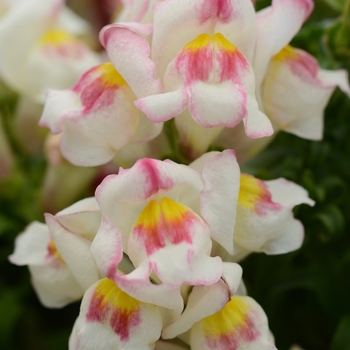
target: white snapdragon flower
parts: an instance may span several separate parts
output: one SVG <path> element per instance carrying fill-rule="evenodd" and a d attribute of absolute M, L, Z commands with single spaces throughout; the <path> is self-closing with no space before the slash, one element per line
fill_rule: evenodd
<path fill-rule="evenodd" d="M 14 252 L 8 259 L 16 265 L 28 265 L 32 278 L 33 285 L 42 304 L 48 307 L 61 307 L 82 297 L 85 291 L 101 277 L 100 273 L 93 260 L 90 251 L 90 245 L 98 229 L 101 218 L 97 203 L 93 197 L 78 202 L 53 216 L 46 213 L 46 224 L 35 222 L 31 223 L 16 239 Z"/>
<path fill-rule="evenodd" d="M 271 6 L 256 13 L 251 0 L 175 0 L 160 1 L 124 1 L 124 8 L 116 22 L 103 28 L 100 33 L 100 40 L 124 86 L 120 88 L 119 97 L 127 89 L 130 93 L 108 105 L 114 107 L 106 121 L 107 106 L 105 97 L 98 99 L 96 95 L 89 96 L 89 105 L 94 104 L 93 113 L 87 114 L 79 84 L 67 91 L 51 91 L 48 97 L 46 110 L 43 115 L 41 124 L 49 127 L 53 133 L 63 132 L 62 150 L 66 158 L 77 165 L 98 165 L 109 160 L 128 145 L 146 142 L 159 135 L 164 121 L 174 118 L 180 142 L 188 158 L 194 159 L 204 153 L 213 142 L 221 147 L 235 149 L 240 160 L 246 160 L 269 142 L 274 131 L 284 130 L 309 139 L 320 139 L 323 131 L 323 110 L 337 85 L 350 96 L 350 90 L 345 70 L 329 71 L 321 69 L 313 57 L 301 50 L 287 46 L 314 8 L 312 0 L 274 0 Z M 158 127 L 152 127 L 144 121 L 146 117 Z M 86 123 L 80 120 L 83 115 L 88 116 Z M 79 83 L 92 75 L 91 70 Z M 139 110 L 139 115 L 132 109 L 136 106 Z M 64 124 L 69 124 L 66 132 Z"/>
<path fill-rule="evenodd" d="M 75 15 L 72 11 L 65 7 L 63 0 L 48 0 L 44 2 L 36 0 L 11 1 L 7 10 L 0 18 L 0 75 L 3 80 L 16 91 L 36 101 L 42 102 L 47 88 L 66 88 L 72 85 L 81 74 L 91 67 L 100 63 L 102 59 L 77 37 L 87 31 L 88 24 Z"/>

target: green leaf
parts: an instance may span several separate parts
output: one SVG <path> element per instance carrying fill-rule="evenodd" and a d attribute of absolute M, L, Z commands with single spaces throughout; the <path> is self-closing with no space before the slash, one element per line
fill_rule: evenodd
<path fill-rule="evenodd" d="M 333 338 L 331 346 L 331 350 L 350 350 L 350 315 L 346 315 L 348 316 L 343 317 L 339 323 L 338 328 L 337 326 L 336 332 Z"/>
<path fill-rule="evenodd" d="M 324 0 L 329 6 L 336 10 L 340 12 L 342 12 L 344 7 L 345 3 L 346 0 Z"/>
<path fill-rule="evenodd" d="M 14 332 L 14 328 L 20 317 L 23 311 L 23 308 L 19 300 L 19 294 L 15 291 L 9 289 L 5 291 L 0 295 L 0 308 L 2 316 L 0 319 L 0 344 L 9 344 Z"/>
<path fill-rule="evenodd" d="M 322 211 L 315 215 L 315 218 L 319 220 L 325 227 L 329 233 L 333 236 L 338 236 L 342 234 L 344 226 L 344 217 L 342 213 L 339 208 L 335 205 L 334 204 L 330 204 L 326 206 L 325 206 Z"/>

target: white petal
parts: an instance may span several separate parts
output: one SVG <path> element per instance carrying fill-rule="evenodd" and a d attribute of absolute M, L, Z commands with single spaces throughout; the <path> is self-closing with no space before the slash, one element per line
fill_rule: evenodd
<path fill-rule="evenodd" d="M 123 76 L 138 98 L 162 92 L 161 82 L 153 77 L 153 73 L 155 65 L 150 59 L 150 48 L 147 40 L 143 38 L 123 24 L 115 24 L 106 27 L 101 31 L 100 36 L 101 43 L 103 44 L 113 64 L 117 70 Z"/>
<path fill-rule="evenodd" d="M 233 254 L 233 228 L 235 224 L 236 214 L 236 208 L 239 190 L 240 170 L 233 150 L 227 150 L 221 153 L 212 152 L 212 157 L 208 159 L 203 169 L 202 174 L 205 183 L 205 187 L 201 194 L 201 213 L 210 226 L 212 238 L 222 245 L 229 253 Z"/>
<path fill-rule="evenodd" d="M 84 290 L 86 290 L 99 279 L 99 272 L 91 255 L 90 250 L 91 243 L 77 234 L 65 228 L 56 217 L 49 214 L 45 215 L 46 222 L 54 239 L 57 249 L 77 281 Z"/>
<path fill-rule="evenodd" d="M 314 5 L 312 0 L 272 0 L 272 6 L 258 12 L 256 19 L 257 23 L 257 32 L 256 47 L 254 65 L 254 70 L 256 73 L 257 86 L 259 87 L 264 77 L 268 65 L 271 58 L 287 45 L 298 31 L 311 12 Z"/>
<path fill-rule="evenodd" d="M 143 303 L 131 297 L 119 289 L 117 285 L 112 281 L 106 278 L 99 281 L 90 288 L 85 294 L 82 303 L 80 313 L 75 325 L 70 339 L 69 346 L 70 350 L 77 349 L 98 349 L 102 347 L 111 350 L 118 349 L 133 350 L 131 349 L 146 350 L 150 350 L 154 348 L 154 343 L 159 339 L 162 323 L 160 308 L 150 304 Z"/>
<path fill-rule="evenodd" d="M 45 265 L 48 261 L 48 254 L 47 247 L 52 239 L 47 225 L 35 221 L 30 224 L 26 227 L 25 231 L 18 236 L 15 241 L 15 250 L 13 254 L 9 256 L 9 261 L 14 264 L 22 266 L 23 265 Z"/>
<path fill-rule="evenodd" d="M 180 318 L 163 330 L 162 335 L 162 339 L 171 339 L 178 335 L 183 333 L 192 327 L 193 324 L 204 318 L 213 314 L 222 309 L 229 300 L 228 288 L 222 280 L 219 280 L 218 282 L 210 286 L 198 286 L 194 287 L 189 297 L 186 308 Z"/>

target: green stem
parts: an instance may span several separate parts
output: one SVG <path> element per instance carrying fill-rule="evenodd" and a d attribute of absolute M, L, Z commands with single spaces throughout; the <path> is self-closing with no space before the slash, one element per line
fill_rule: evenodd
<path fill-rule="evenodd" d="M 344 6 L 343 17 L 343 26 L 347 26 L 349 21 L 350 15 L 350 0 L 347 0 Z"/>

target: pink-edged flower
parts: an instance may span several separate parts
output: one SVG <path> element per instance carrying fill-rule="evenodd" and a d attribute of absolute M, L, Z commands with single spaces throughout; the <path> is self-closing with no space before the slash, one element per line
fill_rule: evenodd
<path fill-rule="evenodd" d="M 222 260 L 218 257 L 210 257 L 212 243 L 211 238 L 233 245 L 231 233 L 234 221 L 233 208 L 239 192 L 234 185 L 236 173 L 239 182 L 239 170 L 233 151 L 225 151 L 212 158 L 200 173 L 190 167 L 167 161 L 160 161 L 152 159 L 140 159 L 132 168 L 125 170 L 121 169 L 118 175 L 108 176 L 97 189 L 96 196 L 103 217 L 101 226 L 91 248 L 95 261 L 106 276 L 116 282 L 121 289 L 137 299 L 181 311 L 184 303 L 179 292 L 182 285 L 212 285 L 222 276 Z M 118 274 L 117 269 L 123 257 L 123 252 L 127 254 L 135 268 L 131 273 L 124 275 Z M 208 190 L 203 191 L 206 183 Z M 156 284 L 151 283 L 150 277 Z"/>
<path fill-rule="evenodd" d="M 3 80 L 18 92 L 42 103 L 46 88 L 66 88 L 72 85 L 83 72 L 94 65 L 100 63 L 100 57 L 89 49 L 89 47 L 76 37 L 84 33 L 88 28 L 87 24 L 75 15 L 72 11 L 65 7 L 62 0 L 48 0 L 43 3 L 39 0 L 25 0 L 27 1 L 10 2 L 7 10 L 0 19 L 0 74 Z"/>
<path fill-rule="evenodd" d="M 273 0 L 272 5 L 258 12 L 256 16 L 257 33 L 256 46 L 253 65 L 257 84 L 257 96 L 260 108 L 270 119 L 275 131 L 282 130 L 310 140 L 320 140 L 323 135 L 323 112 L 334 90 L 338 87 L 350 97 L 350 90 L 347 72 L 343 70 L 329 71 L 320 68 L 315 58 L 302 50 L 294 48 L 288 45 L 292 38 L 298 31 L 313 9 L 313 0 Z M 250 158 L 267 145 L 271 138 L 255 140 L 250 139 L 243 134 L 242 129 L 225 129 L 214 142 L 224 148 L 234 148 L 237 152 L 238 159 L 242 162 Z"/>
<path fill-rule="evenodd" d="M 111 63 L 105 63 L 89 70 L 82 76 L 73 88 L 61 91 L 49 89 L 43 114 L 40 121 L 40 125 L 49 127 L 54 134 L 62 133 L 61 147 L 62 155 L 75 165 L 90 166 L 104 164 L 111 160 L 115 154 L 129 144 L 145 142 L 154 138 L 161 132 L 162 124 L 153 124 L 133 104 L 136 97 L 132 89 Z"/>
<path fill-rule="evenodd" d="M 93 197 L 78 202 L 53 216 L 46 213 L 46 225 L 38 222 L 33 222 L 16 238 L 14 253 L 9 256 L 9 260 L 16 265 L 28 265 L 32 278 L 32 283 L 42 304 L 48 307 L 61 307 L 82 297 L 85 291 L 100 278 L 100 273 L 93 260 L 90 251 L 90 245 L 98 229 L 101 218 L 97 203 Z"/>
<path fill-rule="evenodd" d="M 286 59 L 286 47 L 313 10 L 313 0 L 273 0 L 271 6 L 255 13 L 251 0 L 227 1 L 206 0 L 184 1 L 165 0 L 161 1 L 127 1 L 118 23 L 106 27 L 101 31 L 100 38 L 114 64 L 126 80 L 136 85 L 138 76 L 153 73 L 165 87 L 163 92 L 140 98 L 134 103 L 154 122 L 162 122 L 174 117 L 182 145 L 190 158 L 194 159 L 205 151 L 212 142 L 220 146 L 237 150 L 239 159 L 245 161 L 269 142 L 270 138 L 260 139 L 273 133 L 272 124 L 275 131 L 284 130 L 309 139 L 321 139 L 323 124 L 322 116 L 324 108 L 337 85 L 349 95 L 350 91 L 345 70 L 327 71 L 320 69 L 312 57 L 300 50 L 296 50 Z M 139 34 L 139 29 L 147 27 L 151 22 L 153 26 L 152 35 Z M 245 126 L 232 128 L 242 120 Z M 134 50 L 142 42 L 142 49 Z"/>
<path fill-rule="evenodd" d="M 159 339 L 163 325 L 163 312 L 159 306 L 154 305 L 142 302 L 132 297 L 121 290 L 115 282 L 107 278 L 98 281 L 85 292 L 82 302 L 79 316 L 76 321 L 69 342 L 69 350 L 92 350 L 102 348 L 108 350 L 130 350 L 134 349 L 147 350 L 154 348 L 154 343 Z"/>
<path fill-rule="evenodd" d="M 304 237 L 304 228 L 299 220 L 294 219 L 292 209 L 297 205 L 304 203 L 310 205 L 314 205 L 314 201 L 309 198 L 306 190 L 294 183 L 282 178 L 269 181 L 263 181 L 247 174 L 241 173 L 238 180 L 236 172 L 231 176 L 235 178 L 231 186 L 235 187 L 234 191 L 238 193 L 237 201 L 231 204 L 232 215 L 234 220 L 230 234 L 226 233 L 224 241 L 221 237 L 213 237 L 227 252 L 238 260 L 251 252 L 264 252 L 268 254 L 283 254 L 300 248 Z M 189 166 L 200 172 L 218 156 L 217 151 L 204 154 Z M 212 190 L 211 182 L 206 182 L 202 195 L 210 194 Z M 214 254 L 224 255 L 222 249 L 215 244 Z M 228 206 L 227 202 L 216 204 Z"/>
<path fill-rule="evenodd" d="M 181 316 L 168 326 L 163 329 L 162 336 L 163 339 L 171 339 L 180 335 L 181 339 L 187 342 L 192 350 L 201 350 L 234 349 L 238 350 L 249 349 L 276 350 L 269 330 L 267 317 L 261 307 L 250 297 L 237 294 L 238 286 L 241 280 L 242 271 L 237 263 L 225 268 L 226 284 L 222 279 L 212 286 L 195 286 L 189 296 L 187 304 L 185 309 Z"/>
<path fill-rule="evenodd" d="M 279 179 L 265 182 L 245 174 L 241 174 L 233 151 L 227 150 L 221 153 L 217 152 L 206 153 L 189 166 L 176 164 L 170 161 L 160 161 L 152 159 L 141 159 L 130 169 L 121 169 L 118 175 L 112 175 L 106 178 L 98 188 L 96 194 L 103 217 L 101 226 L 91 248 L 96 262 L 106 276 L 113 280 L 126 292 L 138 299 L 171 308 L 180 308 L 182 301 L 179 297 L 179 290 L 183 284 L 194 285 L 211 285 L 222 276 L 221 260 L 216 255 L 222 256 L 231 255 L 230 259 L 238 260 L 253 251 L 262 251 L 268 254 L 279 254 L 298 249 L 302 243 L 304 232 L 302 224 L 294 218 L 292 210 L 294 206 L 303 203 L 313 205 L 313 201 L 309 199 L 305 190 L 299 186 L 284 179 Z M 117 274 L 118 264 L 123 260 L 123 252 L 128 255 L 135 268 L 131 273 L 124 275 Z M 166 291 L 174 297 L 163 299 Z M 214 251 L 210 250 L 214 240 Z M 149 283 L 151 279 L 159 285 Z"/>
<path fill-rule="evenodd" d="M 31 275 L 31 281 L 40 301 L 44 306 L 57 308 L 62 307 L 82 297 L 84 291 L 80 285 L 76 281 L 69 268 L 63 261 L 58 252 L 47 225 L 37 222 L 33 222 L 16 238 L 15 245 L 15 250 L 13 254 L 9 256 L 10 262 L 19 266 L 28 265 Z"/>
<path fill-rule="evenodd" d="M 262 98 L 266 112 L 270 117 L 277 130 L 283 130 L 291 133 L 306 139 L 317 140 L 321 140 L 323 136 L 323 112 L 335 88 L 338 87 L 350 97 L 350 88 L 348 84 L 347 74 L 346 70 L 330 71 L 321 69 L 314 57 L 302 50 L 294 48 L 290 46 L 286 46 L 276 55 L 272 59 L 262 85 Z"/>
<path fill-rule="evenodd" d="M 300 248 L 303 242 L 304 236 L 304 229 L 302 223 L 293 217 L 293 208 L 297 205 L 305 203 L 312 206 L 316 203 L 309 198 L 306 190 L 300 186 L 283 178 L 267 181 L 263 181 L 247 174 L 241 174 L 240 185 L 240 191 L 238 200 L 236 221 L 234 231 L 235 249 L 234 253 L 240 255 L 243 251 L 250 252 L 264 252 L 267 254 L 283 254 Z"/>
<path fill-rule="evenodd" d="M 274 0 L 271 6 L 255 14 L 251 0 L 197 0 L 189 1 L 167 0 L 162 1 L 125 1 L 124 8 L 116 23 L 104 27 L 100 34 L 100 40 L 124 85 L 124 89 L 119 89 L 118 107 L 112 106 L 115 117 L 106 119 L 106 114 L 113 114 L 108 109 L 112 104 L 105 94 L 89 96 L 89 107 L 93 103 L 93 111 L 87 113 L 81 92 L 77 86 L 67 91 L 51 91 L 48 96 L 47 107 L 40 124 L 50 127 L 52 132 L 64 131 L 62 151 L 69 160 L 78 165 L 97 165 L 108 161 L 126 146 L 147 142 L 161 132 L 163 122 L 173 118 L 179 134 L 179 141 L 188 158 L 194 159 L 204 153 L 211 143 L 236 150 L 240 161 L 248 159 L 269 142 L 273 130 L 284 130 L 311 139 L 321 138 L 323 124 L 322 115 L 324 108 L 337 85 L 350 95 L 350 90 L 345 71 L 322 71 L 311 56 L 299 50 L 293 50 L 286 46 L 307 18 L 313 7 L 313 0 Z M 93 74 L 89 70 L 80 81 L 94 79 Z M 128 98 L 121 98 L 121 91 L 131 90 Z M 76 114 L 78 110 L 84 112 L 77 115 L 85 117 L 83 123 Z M 133 103 L 142 113 L 133 111 Z M 116 127 L 120 130 L 115 137 L 114 131 Z M 69 124 L 65 132 L 63 123 Z M 140 125 L 135 132 L 138 119 Z M 111 135 L 104 138 L 101 134 Z"/>
<path fill-rule="evenodd" d="M 181 142 L 193 148 L 192 157 L 204 152 L 211 142 L 225 126 L 231 128 L 243 120 L 247 136 L 255 138 L 271 135 L 273 131 L 270 121 L 258 108 L 258 104 L 255 98 L 255 79 L 252 67 L 256 33 L 254 8 L 251 1 L 214 1 L 210 0 L 176 1 L 169 0 L 156 3 L 153 7 L 143 7 L 141 19 L 153 8 L 153 34 L 147 38 L 137 34 L 138 28 L 145 28 L 148 24 L 138 24 L 137 29 L 134 23 L 127 24 L 116 24 L 105 27 L 101 32 L 100 39 L 106 49 L 113 64 L 128 82 L 137 85 L 140 73 L 144 76 L 153 72 L 156 78 L 160 79 L 164 87 L 164 92 L 140 96 L 135 103 L 153 122 L 163 122 L 175 117 L 175 122 L 180 133 Z M 147 49 L 149 40 L 151 47 Z"/>

